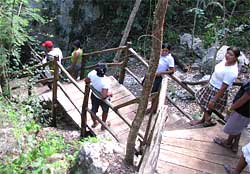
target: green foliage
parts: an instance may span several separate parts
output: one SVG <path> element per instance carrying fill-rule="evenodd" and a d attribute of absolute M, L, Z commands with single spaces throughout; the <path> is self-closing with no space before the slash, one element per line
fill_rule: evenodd
<path fill-rule="evenodd" d="M 38 117 L 41 112 L 36 109 L 37 103 L 35 107 L 33 102 L 29 101 L 25 102 L 18 102 L 14 103 L 10 102 L 6 102 L 3 98 L 0 98 L 0 111 L 1 119 L 0 117 L 1 124 L 10 124 L 13 129 L 13 134 L 19 145 L 18 151 L 18 155 L 13 156 L 10 154 L 7 156 L 1 158 L 0 171 L 1 174 L 10 174 L 15 173 L 19 174 L 34 173 L 51 173 L 51 168 L 53 168 L 57 171 L 61 169 L 69 168 L 72 164 L 76 158 L 78 151 L 80 142 L 74 141 L 70 144 L 66 144 L 63 137 L 57 133 L 49 132 L 41 138 L 37 139 L 36 135 L 41 127 L 34 119 Z M 52 160 L 50 159 L 61 154 L 63 152 L 66 160 Z"/>
<path fill-rule="evenodd" d="M 3 49 L 1 51 L 1 55 L 3 55 L 12 56 L 16 58 L 20 58 L 20 46 L 24 45 L 27 41 L 32 41 L 33 39 L 29 34 L 32 30 L 29 25 L 32 21 L 44 22 L 43 18 L 39 15 L 38 14 L 39 10 L 35 8 L 30 7 L 29 4 L 29 0 L 24 1 L 20 0 L 10 0 L 6 1 L 2 1 L 0 4 L 1 6 L 0 21 L 0 31 L 1 29 L 0 38 L 0 42 Z"/>

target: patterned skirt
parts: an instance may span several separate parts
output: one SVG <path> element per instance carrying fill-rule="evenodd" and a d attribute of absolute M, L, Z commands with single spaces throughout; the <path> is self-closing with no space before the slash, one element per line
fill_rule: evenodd
<path fill-rule="evenodd" d="M 196 102 L 201 106 L 203 110 L 208 111 L 209 111 L 208 106 L 209 102 L 217 93 L 219 89 L 216 88 L 209 84 L 208 86 L 204 87 L 198 91 L 195 95 L 196 98 Z M 221 113 L 222 112 L 223 112 L 227 104 L 228 92 L 229 91 L 225 91 L 223 95 L 216 101 L 215 106 L 215 110 Z"/>

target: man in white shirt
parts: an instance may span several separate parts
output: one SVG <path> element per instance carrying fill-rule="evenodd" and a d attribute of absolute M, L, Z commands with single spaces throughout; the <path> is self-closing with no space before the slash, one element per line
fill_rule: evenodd
<path fill-rule="evenodd" d="M 161 55 L 160 57 L 158 66 L 156 71 L 156 75 L 151 92 L 151 93 L 158 92 L 161 86 L 162 80 L 162 76 L 166 74 L 173 74 L 175 70 L 175 66 L 174 59 L 171 54 L 171 46 L 168 44 L 166 43 L 162 45 Z M 158 103 L 154 103 L 157 102 L 154 98 L 152 101 L 152 103 L 151 108 L 146 111 L 146 113 L 151 113 L 149 112 L 155 113 L 157 108 Z"/>
<path fill-rule="evenodd" d="M 54 57 L 57 57 L 58 58 L 58 62 L 61 63 L 61 59 L 62 61 L 63 56 L 62 52 L 60 48 L 54 48 L 54 45 L 52 41 L 48 40 L 43 43 L 42 44 L 43 48 L 44 46 L 46 50 L 46 54 L 42 61 L 42 63 L 45 63 L 49 61 L 54 60 Z M 53 68 L 48 66 L 46 66 L 45 69 L 45 73 L 46 77 L 52 77 L 51 71 L 53 71 Z"/>
<path fill-rule="evenodd" d="M 162 45 L 162 49 L 161 54 L 159 61 L 158 67 L 157 67 L 155 80 L 153 84 L 152 91 L 150 92 L 157 92 L 160 88 L 162 80 L 162 76 L 166 74 L 173 74 L 175 70 L 175 66 L 174 59 L 171 54 L 171 46 L 168 44 L 166 43 Z"/>
<path fill-rule="evenodd" d="M 89 73 L 87 78 L 85 79 L 86 83 L 92 82 L 91 83 L 91 84 L 99 93 L 100 91 L 101 96 L 96 95 L 93 91 L 91 95 L 92 108 L 91 110 L 93 114 L 97 115 L 96 114 L 98 111 L 100 105 L 103 111 L 102 116 L 102 121 L 106 123 L 106 122 L 108 115 L 109 106 L 104 102 L 101 100 L 106 99 L 110 100 L 110 97 L 112 97 L 112 93 L 110 91 L 110 82 L 108 78 L 105 75 L 107 69 L 106 64 L 101 64 L 99 63 L 96 68 L 97 69 L 93 70 Z M 94 115 L 91 115 L 93 122 L 92 128 L 95 128 L 98 124 L 98 123 Z M 107 122 L 107 126 L 111 125 L 109 124 L 111 123 Z M 101 129 L 104 130 L 106 129 L 102 126 Z"/>

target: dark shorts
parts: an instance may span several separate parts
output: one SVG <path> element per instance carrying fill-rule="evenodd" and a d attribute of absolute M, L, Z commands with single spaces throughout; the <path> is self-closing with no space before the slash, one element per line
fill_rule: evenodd
<path fill-rule="evenodd" d="M 100 105 L 102 109 L 104 114 L 107 114 L 109 110 L 109 106 L 101 100 L 98 98 L 92 93 L 91 92 L 91 97 L 92 107 L 91 111 L 95 113 L 97 113 L 99 108 Z"/>
<path fill-rule="evenodd" d="M 161 86 L 162 78 L 161 76 L 156 76 L 152 87 L 151 93 L 158 92 L 158 90 L 159 90 Z M 142 82 L 142 84 L 144 84 L 145 78 L 145 76 Z"/>
<path fill-rule="evenodd" d="M 155 78 L 151 92 L 151 93 L 158 92 L 161 86 L 162 81 L 162 77 L 160 76 L 156 76 Z"/>

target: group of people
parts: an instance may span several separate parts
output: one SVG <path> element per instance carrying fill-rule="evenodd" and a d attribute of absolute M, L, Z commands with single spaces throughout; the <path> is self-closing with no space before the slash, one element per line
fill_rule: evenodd
<path fill-rule="evenodd" d="M 199 120 L 192 120 L 189 124 L 194 125 L 201 124 L 205 127 L 213 126 L 217 123 L 212 119 L 211 114 L 215 111 L 222 113 L 227 106 L 228 94 L 234 82 L 238 76 L 238 58 L 240 55 L 240 50 L 235 47 L 228 47 L 225 57 L 221 62 L 216 65 L 213 73 L 208 84 L 196 93 L 196 100 L 203 112 L 203 117 Z M 226 148 L 230 148 L 234 152 L 238 151 L 239 142 L 242 130 L 250 123 L 250 81 L 247 81 L 240 89 L 235 96 L 233 103 L 228 109 L 228 114 L 226 118 L 227 122 L 223 130 L 228 135 L 227 139 L 216 137 L 214 138 L 214 142 Z M 95 70 L 91 71 L 85 79 L 86 82 L 91 82 L 92 86 L 102 95 L 91 94 L 92 108 L 92 114 L 91 114 L 93 122 L 92 128 L 95 128 L 98 124 L 95 115 L 97 112 L 100 105 L 103 111 L 102 116 L 102 121 L 106 123 L 109 107 L 102 99 L 109 99 L 113 96 L 110 90 L 110 84 L 108 80 L 105 76 L 108 67 L 104 64 L 98 64 Z M 171 46 L 165 42 L 162 46 L 161 54 L 156 72 L 155 79 L 151 93 L 159 91 L 161 84 L 163 75 L 168 74 L 173 74 L 175 71 L 175 65 L 173 56 L 171 54 Z M 82 51 L 80 41 L 76 40 L 73 44 L 74 50 L 71 55 L 71 64 L 68 70 L 72 76 L 76 79 L 79 75 L 81 64 Z M 250 162 L 250 143 L 242 148 L 243 154 L 238 165 L 234 171 L 232 170 L 230 166 L 225 166 L 226 171 L 229 173 L 240 173 L 246 165 L 246 164 Z M 47 49 L 46 61 L 49 61 L 51 56 L 57 56 L 59 57 L 58 61 L 61 62 L 62 56 L 60 49 L 53 47 L 53 42 L 47 41 L 42 44 Z M 151 107 L 150 111 L 157 109 Z M 106 125 L 111 125 L 108 121 Z M 101 130 L 105 129 L 102 125 Z"/>
<path fill-rule="evenodd" d="M 196 99 L 198 104 L 200 105 L 203 112 L 203 116 L 201 120 L 191 120 L 191 125 L 201 124 L 205 127 L 213 126 L 217 123 L 211 117 L 212 112 L 216 111 L 220 113 L 224 111 L 227 106 L 228 93 L 232 86 L 238 75 L 238 58 L 240 55 L 240 50 L 235 47 L 229 47 L 226 52 L 225 57 L 221 62 L 216 65 L 208 85 L 204 87 L 196 93 Z M 227 139 L 216 137 L 213 139 L 214 143 L 218 144 L 224 147 L 232 150 L 232 152 L 237 153 L 238 151 L 240 137 L 243 130 L 250 122 L 250 81 L 248 80 L 239 90 L 235 96 L 232 105 L 228 107 L 226 121 L 227 121 L 223 129 L 224 132 L 228 135 Z M 232 174 L 240 173 L 244 168 L 250 161 L 250 143 L 242 148 L 243 154 L 235 170 L 234 170 L 229 166 L 225 164 L 225 170 L 229 173 L 234 173 Z"/>
<path fill-rule="evenodd" d="M 101 94 L 99 95 L 95 94 L 97 93 L 92 93 L 91 96 L 92 109 L 91 110 L 91 117 L 93 121 L 92 129 L 93 128 L 95 128 L 98 124 L 99 123 L 96 118 L 96 113 L 97 113 L 100 105 L 103 111 L 102 116 L 102 121 L 108 125 L 106 126 L 110 126 L 110 122 L 107 122 L 109 107 L 103 100 L 104 99 L 110 100 L 110 97 L 112 97 L 112 94 L 110 90 L 110 83 L 109 79 L 105 76 L 106 70 L 107 72 L 107 67 L 105 63 L 98 63 L 95 69 L 91 71 L 85 79 L 86 82 L 89 83 L 91 82 L 92 86 Z M 73 51 L 71 55 L 71 63 L 67 70 L 75 80 L 79 77 L 83 52 L 80 41 L 76 39 L 73 43 Z M 63 56 L 62 52 L 59 47 L 54 47 L 54 43 L 52 41 L 48 40 L 41 44 L 45 48 L 46 52 L 43 57 L 42 62 L 43 63 L 49 62 L 50 61 L 55 59 L 53 58 L 57 58 L 58 63 L 61 63 Z M 51 72 L 52 70 L 53 72 L 53 67 L 46 66 L 45 73 L 46 77 L 51 77 L 53 76 Z M 104 126 L 101 126 L 101 130 L 105 130 Z"/>

